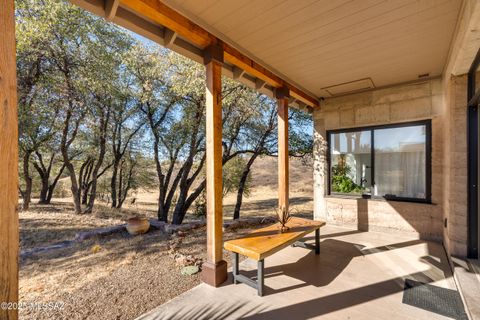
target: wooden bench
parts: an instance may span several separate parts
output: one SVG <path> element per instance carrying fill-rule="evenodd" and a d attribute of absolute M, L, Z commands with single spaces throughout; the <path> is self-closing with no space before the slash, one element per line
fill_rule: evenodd
<path fill-rule="evenodd" d="M 256 289 L 259 296 L 263 296 L 264 278 L 264 259 L 273 254 L 290 245 L 294 246 L 298 246 L 310 249 L 314 249 L 317 256 L 320 252 L 320 227 L 324 226 L 326 222 L 320 221 L 315 221 L 296 217 L 292 217 L 287 224 L 289 230 L 282 233 L 279 228 L 279 223 L 274 224 L 267 227 L 256 230 L 241 238 L 227 241 L 223 244 L 225 249 L 234 253 L 233 258 L 233 275 L 234 283 L 242 282 Z M 256 281 L 239 273 L 239 254 L 246 256 L 258 262 L 257 277 Z M 301 239 L 315 230 L 315 246 L 299 241 Z"/>

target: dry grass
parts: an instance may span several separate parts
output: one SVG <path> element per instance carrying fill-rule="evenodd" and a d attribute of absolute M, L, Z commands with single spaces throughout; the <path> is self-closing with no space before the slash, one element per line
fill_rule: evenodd
<path fill-rule="evenodd" d="M 21 317 L 26 319 L 132 319 L 198 284 L 200 280 L 199 275 L 185 276 L 180 275 L 181 266 L 176 265 L 168 250 L 171 239 L 161 232 L 150 232 L 144 235 L 133 237 L 125 233 L 77 243 L 71 247 L 37 254 L 21 260 L 20 283 L 20 302 L 40 302 L 65 301 L 65 309 L 59 313 L 21 310 Z M 137 196 L 136 204 L 121 210 L 113 210 L 102 204 L 97 205 L 93 215 L 75 215 L 69 199 L 57 199 L 49 206 L 32 205 L 32 210 L 20 213 L 21 237 L 21 250 L 44 246 L 74 238 L 76 233 L 96 228 L 120 224 L 133 214 L 154 218 L 156 214 L 156 192 L 140 192 Z M 241 216 L 257 216 L 274 215 L 277 204 L 277 192 L 276 159 L 272 158 L 258 159 L 253 169 L 251 195 L 244 199 Z M 304 215 L 312 215 L 312 167 L 303 165 L 300 160 L 292 159 L 290 181 L 291 179 L 290 196 L 293 208 Z M 182 239 L 178 250 L 182 253 L 205 259 L 206 233 L 204 227 L 190 232 Z M 224 200 L 224 210 L 225 218 L 230 220 L 235 203 L 235 195 L 228 195 Z M 234 238 L 250 229 L 243 229 L 226 232 L 225 238 Z M 196 218 L 188 215 L 187 220 Z"/>

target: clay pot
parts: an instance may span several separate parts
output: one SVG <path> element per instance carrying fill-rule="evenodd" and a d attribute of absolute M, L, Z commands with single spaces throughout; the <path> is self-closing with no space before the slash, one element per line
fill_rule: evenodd
<path fill-rule="evenodd" d="M 126 228 L 128 232 L 132 235 L 144 234 L 145 233 L 149 230 L 150 224 L 147 218 L 131 218 L 129 219 L 128 219 Z"/>

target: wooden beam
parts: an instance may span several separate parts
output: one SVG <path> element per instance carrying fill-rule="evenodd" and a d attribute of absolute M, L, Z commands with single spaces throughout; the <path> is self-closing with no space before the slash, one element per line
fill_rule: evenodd
<path fill-rule="evenodd" d="M 216 38 L 214 37 L 208 32 L 190 20 L 169 7 L 162 2 L 157 0 L 121 0 L 122 5 L 148 18 L 177 33 L 181 36 L 191 41 L 202 48 L 216 42 Z"/>
<path fill-rule="evenodd" d="M 105 0 L 105 18 L 110 21 L 115 17 L 116 13 L 120 3 L 120 0 Z"/>
<path fill-rule="evenodd" d="M 198 46 L 202 49 L 212 44 L 221 43 L 222 41 L 209 32 L 179 13 L 158 0 L 121 0 L 121 4 L 127 8 L 173 31 L 183 38 Z M 318 100 L 314 97 L 306 93 L 302 90 L 292 85 L 250 58 L 243 54 L 238 50 L 227 43 L 223 43 L 224 55 L 225 61 L 253 76 L 264 81 L 275 88 L 282 87 L 287 87 L 290 91 L 291 96 L 303 102 L 312 107 L 318 107 Z"/>
<path fill-rule="evenodd" d="M 288 96 L 279 95 L 277 91 L 278 115 L 278 185 L 279 207 L 285 207 L 288 211 L 289 203 L 289 167 L 288 144 Z"/>
<path fill-rule="evenodd" d="M 15 22 L 14 13 L 14 0 L 0 0 L 0 121 L 0 154 L 2 159 L 0 163 L 0 303 L 5 302 L 18 303 L 18 266 L 19 232 L 17 209 L 18 201 L 18 134 L 16 80 Z M 18 319 L 17 307 L 7 311 L 0 307 L 0 319 Z"/>
<path fill-rule="evenodd" d="M 222 89 L 221 75 L 223 56 L 218 57 L 218 48 L 210 47 L 205 50 L 206 78 L 206 151 L 207 156 L 206 161 L 206 185 L 207 207 L 207 261 L 203 264 L 202 271 L 202 280 L 208 284 L 214 286 L 218 286 L 227 279 L 227 266 L 225 261 L 223 261 L 223 242 L 222 181 L 222 99 L 221 91 Z"/>

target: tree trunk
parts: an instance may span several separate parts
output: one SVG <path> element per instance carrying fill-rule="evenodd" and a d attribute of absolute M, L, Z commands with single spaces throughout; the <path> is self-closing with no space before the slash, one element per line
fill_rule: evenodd
<path fill-rule="evenodd" d="M 159 186 L 159 198 L 158 203 L 159 203 L 158 207 L 157 216 L 159 221 L 168 222 L 168 212 L 165 208 L 164 200 L 165 196 L 164 195 L 163 186 Z"/>
<path fill-rule="evenodd" d="M 126 185 L 124 186 L 120 186 L 119 191 L 120 196 L 119 201 L 117 207 L 120 208 L 122 207 L 125 200 L 131 187 L 131 184 L 135 163 L 131 161 L 129 165 L 130 165 L 128 174 L 127 179 L 127 180 L 124 184 Z"/>
<path fill-rule="evenodd" d="M 42 185 L 40 193 L 39 204 L 50 204 L 51 200 L 54 189 L 59 179 L 63 172 L 65 165 L 63 164 L 58 173 L 54 179 L 51 185 L 50 182 L 50 178 L 55 157 L 55 152 L 52 153 L 49 162 L 46 167 L 44 163 L 42 154 L 37 150 L 36 153 L 38 160 L 34 161 L 33 164 L 39 175 L 41 180 L 41 185 Z"/>
<path fill-rule="evenodd" d="M 193 181 L 187 178 L 190 172 L 193 164 L 193 156 L 190 156 L 186 161 L 182 169 L 181 175 L 182 174 L 179 185 L 178 199 L 174 211 L 172 221 L 173 224 L 181 224 L 188 209 L 186 205 L 187 198 L 189 190 Z"/>
<path fill-rule="evenodd" d="M 63 161 L 69 173 L 71 184 L 71 189 L 74 205 L 74 211 L 77 215 L 82 213 L 81 206 L 81 191 L 79 188 L 74 166 L 72 163 L 68 153 L 70 147 L 77 135 L 81 120 L 84 114 L 80 112 L 79 118 L 74 121 L 73 130 L 70 136 L 70 129 L 73 113 L 79 106 L 75 104 L 75 90 L 71 80 L 70 67 L 68 60 L 65 60 L 61 70 L 65 78 L 65 84 L 67 89 L 68 103 L 68 107 L 63 125 L 61 144 L 61 152 L 63 159 Z"/>
<path fill-rule="evenodd" d="M 75 173 L 73 164 L 69 162 L 66 166 L 69 173 L 69 175 L 71 182 L 71 189 L 74 205 L 74 211 L 77 215 L 82 213 L 81 204 L 80 189 L 79 189 Z"/>
<path fill-rule="evenodd" d="M 28 211 L 31 200 L 32 183 L 32 179 L 29 173 L 29 165 L 31 153 L 30 151 L 26 151 L 24 156 L 23 159 L 23 171 L 25 182 L 25 191 L 21 194 L 23 194 L 23 199 L 22 210 L 24 211 Z"/>
<path fill-rule="evenodd" d="M 61 150 L 65 166 L 68 170 L 71 183 L 71 190 L 73 199 L 74 207 L 74 211 L 77 215 L 82 213 L 81 206 L 80 192 L 74 166 L 73 165 L 68 154 L 69 142 L 71 143 L 76 135 L 76 131 L 78 128 L 78 122 L 74 132 L 74 136 L 68 140 L 68 134 L 72 113 L 71 115 L 71 109 L 67 111 L 67 115 L 64 124 L 63 132 L 62 137 Z"/>
<path fill-rule="evenodd" d="M 186 196 L 185 192 L 189 190 L 186 190 L 181 188 L 179 197 L 175 207 L 172 220 L 172 224 L 174 224 L 178 225 L 182 223 L 188 209 L 188 208 L 185 207 L 186 201 Z"/>
<path fill-rule="evenodd" d="M 41 181 L 41 185 L 42 185 L 40 193 L 39 204 L 46 204 L 49 187 L 49 184 L 48 177 L 45 177 L 45 175 L 40 175 Z"/>
<path fill-rule="evenodd" d="M 108 122 L 110 117 L 110 113 L 109 109 L 105 110 L 101 110 L 100 125 L 101 125 L 100 138 L 98 159 L 93 170 L 91 183 L 89 185 L 90 192 L 90 196 L 88 200 L 88 204 L 85 213 L 90 213 L 92 212 L 96 197 L 97 184 L 99 176 L 100 169 L 103 164 L 105 156 L 106 150 L 106 139 Z"/>
<path fill-rule="evenodd" d="M 158 207 L 157 216 L 159 221 L 168 222 L 168 210 L 165 210 L 165 204 L 166 188 L 169 187 L 164 185 L 164 181 L 165 177 L 162 171 L 159 156 L 158 158 L 159 146 L 159 137 L 154 133 L 154 155 L 156 166 L 157 176 L 159 180 L 159 190 Z"/>
<path fill-rule="evenodd" d="M 251 157 L 247 163 L 240 180 L 237 193 L 237 198 L 233 216 L 233 219 L 239 219 L 240 217 L 240 211 L 243 199 L 243 196 L 245 188 L 246 183 L 252 166 L 254 162 L 258 155 L 258 153 L 254 153 Z"/>
<path fill-rule="evenodd" d="M 120 160 L 116 157 L 115 157 L 112 171 L 111 182 L 110 184 L 111 188 L 111 197 L 112 201 L 111 208 L 117 208 L 117 180 L 118 168 Z"/>
<path fill-rule="evenodd" d="M 50 204 L 53 196 L 54 191 L 59 180 L 65 168 L 65 164 L 63 164 L 59 172 L 52 183 L 48 188 L 47 195 L 44 204 Z"/>
<path fill-rule="evenodd" d="M 86 161 L 82 164 L 79 175 L 79 181 L 81 197 L 81 203 L 82 205 L 86 205 L 88 200 L 88 195 L 91 184 L 91 176 L 93 168 L 93 165 L 95 161 L 92 157 L 88 157 Z"/>

